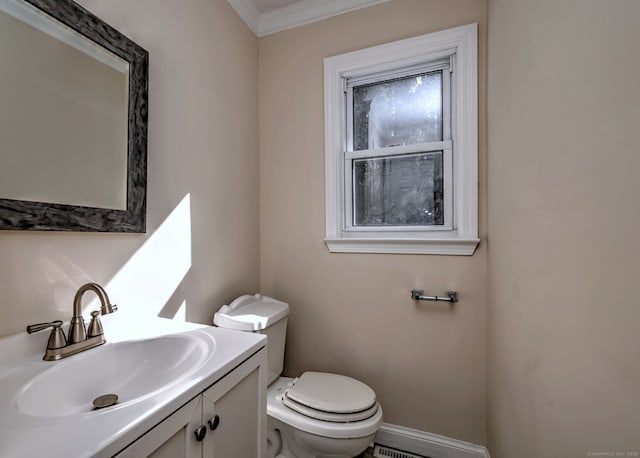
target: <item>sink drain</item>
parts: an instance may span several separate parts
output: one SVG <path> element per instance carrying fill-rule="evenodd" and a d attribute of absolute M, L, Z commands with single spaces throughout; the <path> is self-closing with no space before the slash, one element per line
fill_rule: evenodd
<path fill-rule="evenodd" d="M 104 408 L 109 407 L 117 403 L 119 397 L 115 394 L 106 394 L 100 396 L 93 400 L 93 404 L 95 409 L 100 409 Z"/>

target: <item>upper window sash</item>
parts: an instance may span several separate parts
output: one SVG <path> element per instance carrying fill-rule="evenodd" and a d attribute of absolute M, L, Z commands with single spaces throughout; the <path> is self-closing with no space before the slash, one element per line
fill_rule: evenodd
<path fill-rule="evenodd" d="M 451 127 L 452 105 L 451 82 L 455 58 L 455 50 L 448 50 L 445 57 L 414 65 L 392 70 L 378 71 L 362 75 L 342 78 L 345 96 L 345 151 L 354 151 L 354 98 L 353 91 L 355 87 L 374 84 L 438 71 L 442 71 L 442 120 L 443 126 L 442 141 L 451 140 Z"/>

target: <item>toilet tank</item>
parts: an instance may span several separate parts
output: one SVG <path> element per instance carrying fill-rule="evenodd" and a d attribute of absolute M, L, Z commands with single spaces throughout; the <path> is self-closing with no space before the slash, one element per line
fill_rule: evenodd
<path fill-rule="evenodd" d="M 283 368 L 287 322 L 287 318 L 290 310 L 288 304 L 259 294 L 247 295 L 240 296 L 228 305 L 223 305 L 217 313 L 215 313 L 213 323 L 219 327 L 263 334 L 267 336 L 267 362 L 268 384 L 270 384 L 282 374 Z"/>

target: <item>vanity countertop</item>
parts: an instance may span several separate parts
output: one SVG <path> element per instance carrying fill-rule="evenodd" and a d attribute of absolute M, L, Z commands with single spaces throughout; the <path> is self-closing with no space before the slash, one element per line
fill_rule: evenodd
<path fill-rule="evenodd" d="M 112 456 L 232 370 L 266 345 L 266 336 L 159 318 L 140 318 L 121 312 L 101 317 L 107 344 L 55 362 L 42 361 L 49 332 L 45 331 L 31 335 L 23 333 L 0 339 L 0 456 L 12 457 L 59 456 L 79 457 Z M 93 393 L 80 401 L 73 398 L 76 392 L 90 393 L 90 387 L 83 385 L 82 375 L 68 380 L 69 386 L 78 386 L 78 390 L 65 386 L 66 395 L 48 400 L 41 406 L 37 403 L 25 404 L 25 394 L 54 374 L 60 379 L 68 368 L 81 367 L 99 368 L 86 376 L 89 381 L 100 380 L 101 374 L 106 377 L 115 364 L 112 360 L 115 349 L 120 345 L 144 341 L 153 342 L 163 340 L 165 347 L 172 342 L 162 336 L 198 342 L 199 358 L 193 368 L 185 371 L 174 381 L 148 393 L 144 389 L 139 397 L 101 410 L 92 410 Z M 80 410 L 56 410 L 52 406 L 66 405 L 68 398 L 70 406 L 85 403 Z M 148 362 L 142 358 L 139 368 L 143 373 Z M 132 374 L 122 374 L 124 380 Z"/>

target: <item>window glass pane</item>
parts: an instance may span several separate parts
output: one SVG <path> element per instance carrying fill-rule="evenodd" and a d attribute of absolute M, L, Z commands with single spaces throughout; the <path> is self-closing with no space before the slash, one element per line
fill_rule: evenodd
<path fill-rule="evenodd" d="M 444 224 L 443 200 L 443 151 L 353 160 L 353 226 L 420 226 Z"/>
<path fill-rule="evenodd" d="M 442 71 L 435 71 L 376 83 L 353 87 L 353 150 L 360 150 L 438 141 L 443 140 L 442 91 Z"/>

